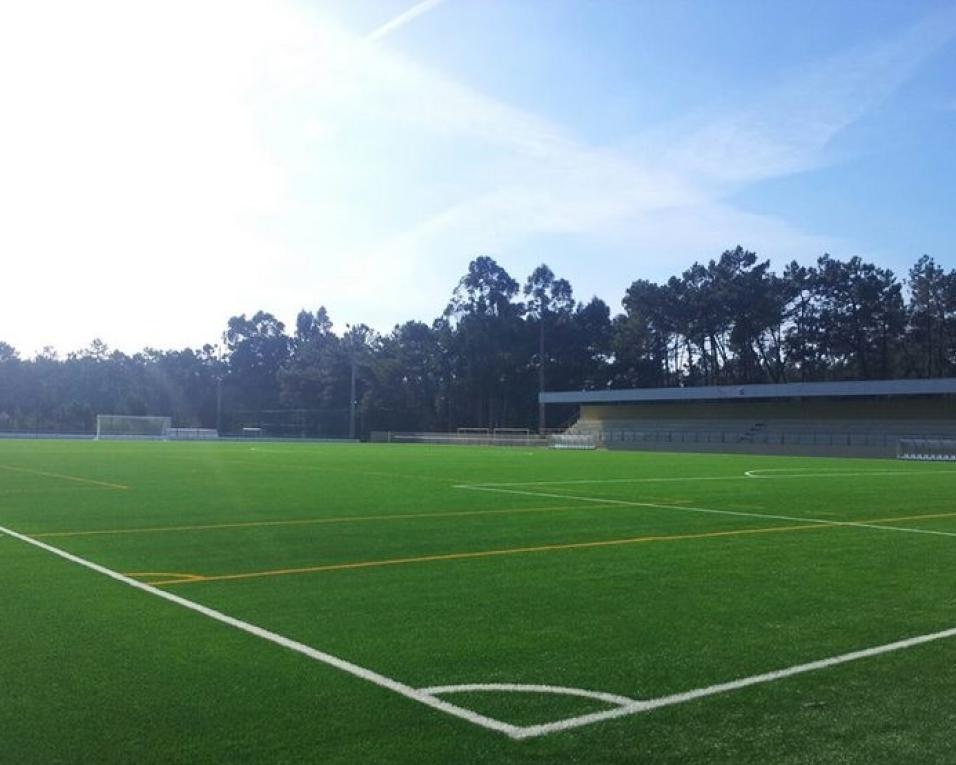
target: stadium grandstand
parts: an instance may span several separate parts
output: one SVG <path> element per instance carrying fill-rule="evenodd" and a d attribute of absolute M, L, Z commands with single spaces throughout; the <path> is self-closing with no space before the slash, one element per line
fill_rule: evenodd
<path fill-rule="evenodd" d="M 552 392 L 541 393 L 540 401 L 547 405 L 578 406 L 579 416 L 568 432 L 591 436 L 605 448 L 666 451 L 757 453 L 830 456 L 895 457 L 904 439 L 956 439 L 956 378 L 924 379 L 770 384 Z"/>

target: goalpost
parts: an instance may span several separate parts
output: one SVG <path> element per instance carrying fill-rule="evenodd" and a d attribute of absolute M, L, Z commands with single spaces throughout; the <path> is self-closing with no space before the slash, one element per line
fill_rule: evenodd
<path fill-rule="evenodd" d="M 171 418 L 162 416 L 103 415 L 97 415 L 96 439 L 164 439 L 168 437 L 171 426 Z"/>
<path fill-rule="evenodd" d="M 897 451 L 897 458 L 904 460 L 927 461 L 956 461 L 956 439 L 948 438 L 907 438 L 898 440 Z"/>
<path fill-rule="evenodd" d="M 592 450 L 597 448 L 597 443 L 594 434 L 581 434 L 562 433 L 550 435 L 550 446 L 554 449 L 579 450 Z"/>
<path fill-rule="evenodd" d="M 493 442 L 498 445 L 529 445 L 531 438 L 531 432 L 529 428 L 515 427 L 495 427 L 492 432 Z"/>
<path fill-rule="evenodd" d="M 174 428 L 167 428 L 166 437 L 169 440 L 186 440 L 190 441 L 205 440 L 214 440 L 219 438 L 219 434 L 217 430 L 213 428 L 184 427 Z"/>

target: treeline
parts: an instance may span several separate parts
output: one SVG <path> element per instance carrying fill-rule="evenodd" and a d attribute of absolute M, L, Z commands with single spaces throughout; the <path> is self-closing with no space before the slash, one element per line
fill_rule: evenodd
<path fill-rule="evenodd" d="M 812 268 L 792 262 L 778 274 L 751 252 L 738 247 L 661 284 L 638 279 L 627 290 L 618 316 L 600 298 L 577 302 L 570 283 L 542 264 L 521 285 L 490 257 L 476 257 L 456 287 L 443 315 L 429 324 L 411 320 L 382 335 L 361 324 L 336 335 L 326 309 L 300 312 L 292 329 L 266 311 L 230 318 L 220 346 L 170 351 L 147 349 L 130 357 L 95 340 L 89 348 L 60 359 L 52 348 L 25 360 L 10 345 L 0 342 L 0 430 L 91 431 L 97 413 L 168 414 L 181 426 L 218 427 L 227 432 L 258 425 L 285 435 L 344 435 L 348 429 L 350 396 L 354 385 L 359 430 L 445 430 L 457 427 L 536 426 L 541 352 L 543 347 L 545 388 L 555 390 L 944 376 L 956 374 L 956 270 L 947 271 L 924 255 L 901 282 L 893 272 L 858 258 L 839 260 L 824 254 Z M 553 412 L 547 425 L 558 426 L 571 412 Z"/>

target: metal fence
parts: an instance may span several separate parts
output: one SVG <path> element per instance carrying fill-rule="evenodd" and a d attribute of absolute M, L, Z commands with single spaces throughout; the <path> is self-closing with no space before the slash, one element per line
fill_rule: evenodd
<path fill-rule="evenodd" d="M 756 433 L 721 430 L 665 430 L 607 429 L 593 432 L 599 442 L 606 445 L 635 443 L 654 444 L 703 444 L 791 446 L 820 446 L 839 447 L 843 446 L 880 447 L 895 447 L 901 438 L 953 438 L 956 434 L 927 434 L 911 435 L 885 431 L 832 431 L 810 430 L 804 431 L 764 430 Z"/>
<path fill-rule="evenodd" d="M 371 442 L 386 443 L 410 443 L 440 445 L 516 447 L 547 447 L 550 443 L 548 437 L 532 433 L 516 434 L 487 433 L 483 434 L 439 432 L 409 432 L 373 431 L 370 438 Z"/>

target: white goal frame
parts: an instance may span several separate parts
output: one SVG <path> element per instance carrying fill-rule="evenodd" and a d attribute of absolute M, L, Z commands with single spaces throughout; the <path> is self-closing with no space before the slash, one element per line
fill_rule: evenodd
<path fill-rule="evenodd" d="M 219 434 L 217 430 L 211 428 L 185 427 L 173 428 L 167 428 L 166 438 L 169 440 L 184 440 L 188 441 L 215 440 L 219 438 Z"/>
<path fill-rule="evenodd" d="M 597 440 L 594 434 L 590 433 L 556 433 L 549 436 L 550 447 L 554 449 L 575 450 L 592 450 L 597 448 Z"/>
<path fill-rule="evenodd" d="M 95 440 L 167 440 L 171 425 L 171 418 L 167 416 L 139 416 L 131 415 L 97 414 Z"/>

